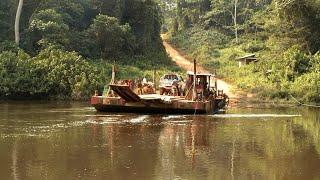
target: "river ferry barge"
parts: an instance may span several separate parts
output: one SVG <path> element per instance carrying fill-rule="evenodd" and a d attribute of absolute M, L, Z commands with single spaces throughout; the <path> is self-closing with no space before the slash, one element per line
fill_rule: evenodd
<path fill-rule="evenodd" d="M 99 96 L 97 92 L 91 99 L 91 104 L 98 112 L 123 112 L 140 113 L 177 114 L 206 114 L 204 113 L 212 114 L 217 112 L 222 109 L 226 108 L 228 101 L 228 96 L 221 90 L 217 90 L 217 84 L 214 78 L 214 75 L 206 73 L 196 73 L 196 67 L 194 64 L 194 72 L 187 72 L 187 80 L 185 84 L 184 92 L 176 93 L 176 92 L 169 94 L 162 94 L 162 95 L 153 93 L 151 94 L 136 93 L 133 89 L 130 84 L 119 84 L 112 82 L 108 85 L 112 93 L 107 93 Z M 211 86 L 212 82 L 214 82 L 214 86 Z M 113 79 L 114 77 L 114 70 L 113 72 Z"/>

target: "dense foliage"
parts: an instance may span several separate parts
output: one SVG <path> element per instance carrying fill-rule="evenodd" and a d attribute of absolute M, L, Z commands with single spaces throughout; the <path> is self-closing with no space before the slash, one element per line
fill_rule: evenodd
<path fill-rule="evenodd" d="M 320 4 L 315 0 L 246 0 L 242 1 L 232 0 L 223 1 L 217 0 L 204 0 L 196 1 L 178 0 L 176 4 L 176 16 L 171 18 L 170 33 L 172 42 L 197 59 L 212 70 L 216 69 L 220 76 L 223 76 L 236 84 L 239 88 L 247 90 L 266 98 L 292 98 L 292 96 L 304 101 L 320 102 L 319 63 L 320 14 Z M 257 55 L 259 62 L 238 68 L 237 58 L 252 53 Z"/>
<path fill-rule="evenodd" d="M 0 5 L 0 70 L 1 74 L 0 97 L 21 97 L 25 96 L 32 97 L 59 99 L 78 99 L 87 98 L 97 89 L 101 89 L 109 80 L 111 64 L 115 63 L 124 72 L 118 72 L 119 76 L 125 78 L 145 75 L 161 64 L 163 69 L 171 65 L 162 45 L 160 37 L 160 30 L 163 20 L 162 13 L 158 4 L 152 0 L 39 0 L 24 0 L 20 24 L 20 41 L 18 45 L 14 43 L 14 27 L 18 1 L 1 0 Z M 136 67 L 131 69 L 130 65 Z"/>
<path fill-rule="evenodd" d="M 100 81 L 96 68 L 76 53 L 74 52 L 69 52 L 58 49 L 48 48 L 43 50 L 36 56 L 32 58 L 21 50 L 16 53 L 9 51 L 5 51 L 0 54 L 0 69 L 1 77 L 0 94 L 6 97 L 24 98 L 22 97 L 30 98 L 42 98 L 53 97 L 61 99 L 69 98 L 80 99 L 91 94 L 90 90 L 97 88 Z"/>

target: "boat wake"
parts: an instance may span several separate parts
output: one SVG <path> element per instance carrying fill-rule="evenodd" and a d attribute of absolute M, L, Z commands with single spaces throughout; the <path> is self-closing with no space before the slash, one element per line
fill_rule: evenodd
<path fill-rule="evenodd" d="M 85 117 L 121 117 L 125 115 L 115 115 L 117 114 L 113 115 L 109 114 L 111 115 L 85 115 Z"/>
<path fill-rule="evenodd" d="M 111 118 L 99 118 L 97 119 L 90 119 L 86 120 L 86 123 L 93 124 L 97 124 L 101 125 L 106 124 L 120 124 L 124 122 L 117 120 L 119 119 Z"/>
<path fill-rule="evenodd" d="M 170 116 L 166 116 L 162 117 L 162 120 L 178 119 L 185 119 L 186 117 L 186 115 L 168 115 Z"/>
<path fill-rule="evenodd" d="M 213 115 L 208 115 L 215 118 L 282 118 L 297 117 L 301 117 L 301 115 L 297 115 L 283 114 L 217 114 Z"/>
<path fill-rule="evenodd" d="M 130 119 L 121 119 L 122 116 L 120 115 L 102 115 L 104 116 L 99 115 L 97 116 L 85 116 L 87 117 L 91 117 L 90 119 L 86 120 L 86 123 L 95 124 L 124 124 L 128 123 L 133 124 L 137 124 L 146 122 L 146 119 L 150 116 L 146 115 L 140 116 Z"/>
<path fill-rule="evenodd" d="M 145 120 L 150 116 L 148 115 L 142 115 L 144 116 L 140 116 L 129 120 L 128 122 L 131 123 L 141 123 L 145 122 Z"/>

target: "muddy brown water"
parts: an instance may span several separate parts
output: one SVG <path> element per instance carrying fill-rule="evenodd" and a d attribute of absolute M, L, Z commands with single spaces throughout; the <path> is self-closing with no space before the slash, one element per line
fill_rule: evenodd
<path fill-rule="evenodd" d="M 277 107 L 258 106 L 234 107 L 228 110 L 227 114 L 211 115 L 159 115 L 115 114 L 111 113 L 103 114 L 98 114 L 86 103 L 30 102 L 0 102 L 0 179 L 30 179 L 34 180 L 41 179 L 320 179 L 320 110 L 300 107 L 281 108 Z"/>

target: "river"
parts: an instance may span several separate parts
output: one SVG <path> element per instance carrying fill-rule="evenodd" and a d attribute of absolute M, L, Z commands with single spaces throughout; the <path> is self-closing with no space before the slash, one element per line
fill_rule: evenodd
<path fill-rule="evenodd" d="M 39 102 L 17 102 L 0 102 L 0 175 L 2 180 L 11 179 L 35 180 L 40 179 L 320 179 L 320 110 L 300 107 L 277 107 L 262 105 L 241 105 L 228 109 L 227 114 L 211 115 L 171 115 L 99 114 L 87 103 Z"/>

